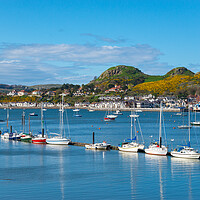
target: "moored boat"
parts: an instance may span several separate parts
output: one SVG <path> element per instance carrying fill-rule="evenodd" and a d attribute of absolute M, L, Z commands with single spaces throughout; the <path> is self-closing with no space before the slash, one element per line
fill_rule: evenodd
<path fill-rule="evenodd" d="M 97 150 L 109 150 L 111 145 L 107 143 L 104 141 L 101 143 L 97 143 L 85 145 L 86 149 Z"/>
<path fill-rule="evenodd" d="M 182 146 L 177 149 L 174 149 L 171 153 L 171 154 L 173 157 L 182 158 L 192 159 L 196 159 L 200 158 L 200 155 L 196 149 L 195 151 L 195 149 L 188 146 Z"/>
<path fill-rule="evenodd" d="M 117 115 L 109 114 L 104 117 L 104 121 L 114 121 L 115 119 L 116 117 L 117 119 Z"/>
<path fill-rule="evenodd" d="M 137 119 L 139 130 L 140 128 L 140 131 L 142 139 L 143 139 L 142 131 L 140 126 L 139 119 L 139 115 L 137 115 L 131 111 L 131 116 L 130 114 L 131 122 L 131 133 L 130 135 L 131 139 L 127 140 L 129 141 L 123 142 L 120 146 L 119 144 L 118 148 L 120 151 L 129 152 L 138 152 L 138 150 L 144 150 L 144 144 L 141 144 L 137 142 L 137 140 L 138 134 L 137 136 L 138 131 L 136 129 L 136 121 Z M 133 139 L 133 120 L 134 122 L 134 128 L 135 132 L 135 136 Z M 134 117 L 134 121 L 133 119 Z"/>
<path fill-rule="evenodd" d="M 189 141 L 187 146 L 182 146 L 177 149 L 173 149 L 175 150 L 171 151 L 171 155 L 174 157 L 183 158 L 193 159 L 197 159 L 200 158 L 200 153 L 199 155 L 198 150 L 195 150 L 195 149 L 191 147 L 190 142 L 190 129 L 188 129 L 188 131 Z M 189 107 L 188 122 L 188 127 L 190 124 L 190 109 Z"/>
<path fill-rule="evenodd" d="M 64 106 L 64 98 L 65 94 L 61 94 L 62 98 L 61 104 L 61 108 L 59 109 L 60 113 L 60 134 L 54 133 L 50 133 L 56 136 L 48 138 L 47 137 L 46 142 L 47 144 L 60 145 L 68 145 L 71 141 L 71 139 L 65 137 L 64 119 L 64 111 L 65 113 Z M 66 115 L 67 117 L 67 114 Z"/>
<path fill-rule="evenodd" d="M 41 135 L 39 135 L 33 138 L 32 139 L 32 143 L 37 144 L 46 144 L 46 138 L 45 138 Z"/>
<path fill-rule="evenodd" d="M 177 127 L 180 129 L 191 129 L 193 127 L 190 125 L 181 125 Z"/>
<path fill-rule="evenodd" d="M 162 144 L 162 103 L 161 101 L 160 108 L 160 117 L 159 132 L 159 143 L 155 142 L 150 144 L 148 148 L 146 150 L 145 148 L 145 153 L 153 155 L 166 156 L 167 154 L 167 147 L 163 145 Z"/>
<path fill-rule="evenodd" d="M 32 136 L 29 134 L 27 134 L 23 133 L 22 135 L 21 133 L 20 140 L 23 142 L 31 142 L 32 140 Z"/>
<path fill-rule="evenodd" d="M 112 114 L 116 115 L 123 115 L 123 114 L 120 110 L 115 110 L 117 111 Z"/>
<path fill-rule="evenodd" d="M 37 144 L 46 144 L 46 138 L 44 134 L 44 123 L 43 108 L 43 103 L 41 106 L 41 134 L 37 135 L 36 136 L 32 138 L 32 143 Z"/>

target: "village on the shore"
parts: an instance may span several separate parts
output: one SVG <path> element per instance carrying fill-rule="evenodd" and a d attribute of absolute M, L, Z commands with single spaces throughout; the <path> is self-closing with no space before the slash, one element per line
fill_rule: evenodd
<path fill-rule="evenodd" d="M 73 106 L 69 103 L 65 102 L 64 105 L 65 108 L 73 108 L 75 107 L 84 109 L 105 110 L 111 109 L 114 110 L 121 110 L 140 109 L 144 111 L 159 111 L 160 102 L 162 101 L 163 105 L 164 111 L 181 111 L 181 109 L 190 107 L 194 111 L 200 111 L 200 96 L 190 96 L 187 98 L 178 98 L 174 96 L 162 96 L 156 97 L 151 94 L 147 95 L 133 96 L 127 96 L 121 97 L 116 95 L 110 96 L 105 94 L 98 97 L 98 102 L 75 102 Z M 32 102 L 26 101 L 24 102 L 0 102 L 0 108 L 8 108 L 6 107 L 15 108 L 41 108 L 41 102 Z M 17 96 L 22 97 L 38 97 L 36 98 L 42 97 L 43 93 L 39 90 L 35 90 L 29 93 L 24 90 L 19 91 L 13 90 L 6 95 L 13 98 Z M 61 104 L 59 101 L 58 103 L 52 102 L 42 102 L 44 108 L 59 108 Z M 74 96 L 78 96 L 80 97 L 88 94 L 81 93 L 79 90 L 72 94 Z M 52 91 L 48 91 L 45 95 L 48 97 L 56 96 L 56 93 Z M 65 93 L 65 96 L 69 95 L 69 93 Z"/>

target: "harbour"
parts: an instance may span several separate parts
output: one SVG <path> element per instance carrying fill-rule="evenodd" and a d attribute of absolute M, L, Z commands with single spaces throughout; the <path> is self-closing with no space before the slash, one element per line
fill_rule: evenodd
<path fill-rule="evenodd" d="M 40 198 L 45 199 L 98 199 L 102 198 L 107 199 L 113 198 L 118 199 L 145 199 L 149 198 L 158 199 L 171 199 L 178 198 L 197 199 L 200 195 L 197 182 L 199 178 L 200 161 L 197 159 L 186 159 L 176 158 L 169 156 L 155 156 L 146 154 L 142 151 L 134 153 L 118 151 L 118 146 L 125 138 L 129 138 L 130 132 L 130 111 L 122 111 L 123 115 L 118 116 L 115 121 L 107 122 L 104 121 L 105 111 L 98 111 L 90 112 L 81 109 L 79 112 L 83 116 L 78 118 L 73 116 L 73 110 L 67 110 L 67 113 L 69 121 L 70 133 L 66 126 L 66 135 L 70 134 L 71 141 L 68 145 L 35 144 L 18 141 L 0 140 L 1 151 L 0 155 L 1 165 L 0 185 L 3 191 L 0 195 L 0 199 L 24 199 L 22 198 L 36 199 Z M 188 130 L 178 129 L 177 127 L 183 120 L 173 112 L 164 112 L 167 146 L 169 150 L 173 149 L 179 144 L 184 144 L 187 140 Z M 159 112 L 141 112 L 139 117 L 146 148 L 152 141 L 158 137 L 159 123 Z M 59 109 L 47 109 L 44 113 L 44 124 L 45 132 L 59 132 Z M 39 116 L 34 116 L 30 121 L 30 128 L 32 133 L 35 134 L 41 129 L 40 114 L 40 110 L 27 109 L 25 112 L 25 129 L 28 130 L 28 113 L 35 112 Z M 13 108 L 10 112 L 9 126 L 12 124 L 13 130 L 22 130 L 21 117 L 23 110 Z M 95 133 L 94 140 L 95 143 L 105 141 L 111 144 L 111 148 L 107 151 L 86 149 L 84 145 L 93 143 L 93 132 Z M 200 136 L 200 127 L 192 127 L 191 132 L 191 143 L 194 148 L 198 149 L 198 140 Z M 6 110 L 1 110 L 1 118 L 5 118 L 6 114 Z M 6 127 L 6 121 L 1 123 L 2 132 Z M 176 185 L 175 189 L 170 188 Z"/>

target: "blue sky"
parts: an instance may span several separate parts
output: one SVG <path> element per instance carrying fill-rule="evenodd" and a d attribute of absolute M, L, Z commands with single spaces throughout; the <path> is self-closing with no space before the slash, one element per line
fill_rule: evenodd
<path fill-rule="evenodd" d="M 137 67 L 145 73 L 157 75 L 165 74 L 174 67 L 184 66 L 195 72 L 200 71 L 200 11 L 200 0 L 0 0 L 0 61 L 1 83 L 8 84 L 16 84 L 33 85 L 38 84 L 61 83 L 85 84 L 92 80 L 94 76 L 98 76 L 104 71 L 110 67 L 122 64 Z"/>

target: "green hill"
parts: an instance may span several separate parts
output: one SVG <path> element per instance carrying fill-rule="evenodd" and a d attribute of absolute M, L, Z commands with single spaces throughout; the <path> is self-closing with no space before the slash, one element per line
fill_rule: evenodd
<path fill-rule="evenodd" d="M 194 76 L 193 72 L 184 67 L 182 67 L 174 68 L 164 75 L 157 76 L 153 75 L 149 75 L 144 73 L 140 70 L 137 68 L 131 66 L 119 65 L 118 66 L 112 67 L 108 69 L 104 72 L 96 79 L 92 81 L 87 85 L 89 85 L 93 84 L 94 85 L 102 91 L 104 91 L 113 87 L 116 85 L 120 85 L 123 89 L 131 88 L 135 86 L 143 83 L 147 83 L 148 86 L 148 82 L 155 82 L 163 80 L 167 78 L 168 77 L 172 77 L 177 75 L 188 76 Z"/>
<path fill-rule="evenodd" d="M 109 69 L 102 73 L 97 79 L 90 82 L 90 84 L 94 84 L 97 87 L 102 89 L 100 90 L 105 90 L 115 86 L 116 85 L 120 85 L 125 87 L 129 85 L 128 84 L 136 85 L 144 82 L 148 77 L 149 76 L 145 74 L 138 69 L 134 67 L 122 65 L 117 65 L 119 66 L 109 68 Z"/>

